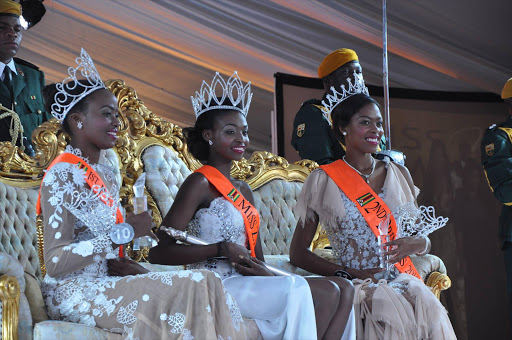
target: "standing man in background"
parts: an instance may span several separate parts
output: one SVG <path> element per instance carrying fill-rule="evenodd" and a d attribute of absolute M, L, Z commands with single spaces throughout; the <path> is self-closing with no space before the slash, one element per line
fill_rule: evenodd
<path fill-rule="evenodd" d="M 338 91 L 342 84 L 348 87 L 347 77 L 354 83 L 354 73 L 358 74 L 362 76 L 362 69 L 356 52 L 350 49 L 342 48 L 332 52 L 324 58 L 318 68 L 318 77 L 322 79 L 325 92 L 322 99 L 311 99 L 303 103 L 295 117 L 293 124 L 293 128 L 291 144 L 297 151 L 302 159 L 309 159 L 315 161 L 320 165 L 330 163 L 341 158 L 345 153 L 343 145 L 339 143 L 334 135 L 329 123 L 322 113 L 323 108 L 322 100 L 326 100 L 326 95 L 331 93 L 330 86 L 334 86 Z M 383 142 L 380 147 L 383 148 Z"/>
<path fill-rule="evenodd" d="M 499 229 L 498 236 L 504 256 L 506 274 L 507 278 L 507 290 L 509 305 L 509 319 L 512 323 L 512 77 L 506 83 L 502 91 L 501 97 L 506 105 L 508 113 L 508 119 L 504 122 L 498 125 L 494 124 L 487 130 L 483 137 L 481 144 L 481 158 L 484 171 L 490 187 L 493 192 L 495 197 L 503 204 L 499 222 Z"/>
<path fill-rule="evenodd" d="M 36 127 L 50 118 L 45 111 L 41 92 L 44 85 L 44 73 L 36 66 L 19 58 L 15 58 L 22 40 L 23 28 L 20 21 L 21 7 L 17 2 L 10 0 L 0 0 L 0 73 L 2 82 L 0 82 L 0 104 L 6 108 L 15 111 L 21 123 L 22 130 L 18 128 L 14 117 L 9 115 L 0 120 L 0 141 L 10 141 L 24 149 L 27 154 L 33 156 L 34 152 L 31 143 L 31 135 Z M 4 114 L 6 110 L 0 110 L 0 115 Z"/>

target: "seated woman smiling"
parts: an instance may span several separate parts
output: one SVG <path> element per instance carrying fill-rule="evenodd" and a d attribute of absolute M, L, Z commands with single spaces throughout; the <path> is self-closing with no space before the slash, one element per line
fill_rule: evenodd
<path fill-rule="evenodd" d="M 46 270 L 42 291 L 50 318 L 96 326 L 120 334 L 126 339 L 245 339 L 244 330 L 239 327 L 240 312 L 234 301 L 225 290 L 220 280 L 210 271 L 183 271 L 151 273 L 133 261 L 118 256 L 119 243 L 129 242 L 129 238 L 121 240 L 116 233 L 138 237 L 146 235 L 156 237 L 151 233 L 152 221 L 150 215 L 146 212 L 123 219 L 119 206 L 119 187 L 110 162 L 104 156 L 104 151 L 115 146 L 119 126 L 117 101 L 115 96 L 106 89 L 89 56 L 83 49 L 77 61 L 78 67 L 69 69 L 69 77 L 62 82 L 45 87 L 44 93 L 47 109 L 62 123 L 63 129 L 70 135 L 70 143 L 49 167 L 41 184 L 38 213 L 43 215 L 44 237 L 44 263 Z M 77 79 L 79 73 L 86 79 Z"/>
<path fill-rule="evenodd" d="M 455 339 L 455 335 L 446 311 L 432 292 L 423 284 L 408 255 L 425 255 L 430 247 L 430 242 L 423 231 L 418 232 L 421 236 L 408 236 L 394 239 L 397 234 L 396 221 L 412 211 L 417 211 L 416 198 L 417 190 L 407 169 L 403 166 L 394 163 L 375 160 L 372 155 L 376 152 L 383 133 L 382 118 L 378 103 L 368 95 L 363 83 L 362 88 L 350 87 L 350 93 L 343 89 L 327 100 L 334 133 L 346 147 L 346 154 L 343 159 L 321 167 L 310 174 L 305 183 L 295 209 L 298 221 L 290 250 L 291 264 L 321 275 L 331 275 L 340 269 L 346 271 L 354 278 L 357 339 Z M 388 283 L 384 279 L 377 282 L 383 271 L 380 266 L 379 225 L 385 225 L 384 231 L 392 240 L 383 246 L 390 249 L 382 255 L 390 257 L 389 262 L 395 264 L 394 273 L 397 278 Z M 311 252 L 309 247 L 320 222 L 326 232 L 333 250 L 334 262 L 329 261 Z M 385 222 L 390 216 L 389 225 Z"/>
<path fill-rule="evenodd" d="M 204 82 L 200 90 L 192 100 L 197 120 L 194 128 L 185 130 L 188 146 L 192 154 L 206 164 L 188 177 L 182 185 L 170 210 L 161 224 L 180 230 L 186 230 L 189 234 L 202 239 L 211 245 L 189 245 L 179 244 L 163 232 L 157 234 L 161 240 L 158 246 L 150 250 L 150 261 L 163 264 L 186 264 L 188 268 L 209 269 L 220 275 L 227 290 L 236 300 L 243 316 L 255 320 L 263 339 L 340 339 L 344 333 L 352 308 L 353 288 L 349 281 L 338 277 L 330 279 L 318 277 L 305 279 L 299 276 L 276 276 L 265 267 L 259 232 L 259 215 L 254 206 L 253 194 L 247 183 L 231 178 L 230 173 L 233 161 L 241 159 L 249 143 L 248 126 L 246 118 L 252 95 L 249 84 L 243 85 L 236 72 L 226 81 L 217 73 L 210 85 Z M 348 327 L 345 338 L 354 338 L 353 328 Z M 221 93 L 217 98 L 216 90 Z"/>

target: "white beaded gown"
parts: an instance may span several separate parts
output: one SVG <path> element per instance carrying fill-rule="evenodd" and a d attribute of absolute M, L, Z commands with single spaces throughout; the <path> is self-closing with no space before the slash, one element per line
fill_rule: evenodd
<path fill-rule="evenodd" d="M 246 339 L 240 312 L 235 301 L 226 291 L 217 275 L 209 271 L 189 270 L 166 272 L 158 272 L 122 277 L 107 276 L 107 259 L 117 258 L 109 236 L 110 229 L 115 223 L 114 210 L 103 203 L 87 184 L 84 179 L 85 172 L 73 164 L 62 162 L 55 164 L 47 173 L 41 185 L 41 199 L 44 229 L 44 261 L 47 271 L 42 288 L 44 298 L 50 318 L 96 326 L 122 335 L 126 339 L 225 339 Z M 107 186 L 101 193 L 117 202 L 119 188 L 106 158 L 101 157 L 99 164 L 92 165 Z M 80 150 L 68 147 L 66 151 L 80 156 Z"/>
<path fill-rule="evenodd" d="M 375 284 L 370 279 L 353 281 L 356 290 L 354 301 L 356 320 L 357 339 L 411 340 L 416 339 L 456 339 L 456 337 L 446 311 L 437 298 L 422 281 L 408 274 L 401 274 L 389 284 L 384 279 Z M 333 250 L 333 256 L 337 264 L 357 269 L 379 268 L 379 248 L 377 239 L 356 207 L 323 170 L 317 169 L 307 178 L 296 206 L 295 213 L 300 221 L 313 217 L 314 213 L 318 214 L 320 223 L 325 230 Z M 415 187 L 413 193 L 400 169 L 392 163 L 388 163 L 383 192 L 379 194 L 393 212 L 396 219 L 403 206 L 414 203 L 418 191 Z"/>
<path fill-rule="evenodd" d="M 236 301 L 243 317 L 255 320 L 263 339 L 287 339 L 291 340 L 300 339 L 316 339 L 316 324 L 313 303 L 309 286 L 306 280 L 299 276 L 243 276 L 236 272 L 226 259 L 213 258 L 206 261 L 189 265 L 188 268 L 212 270 L 220 275 L 227 290 Z M 201 209 L 197 212 L 187 228 L 188 233 L 211 243 L 227 241 L 246 246 L 246 235 L 243 218 L 240 212 L 223 197 L 218 197 L 212 201 L 209 207 Z"/>

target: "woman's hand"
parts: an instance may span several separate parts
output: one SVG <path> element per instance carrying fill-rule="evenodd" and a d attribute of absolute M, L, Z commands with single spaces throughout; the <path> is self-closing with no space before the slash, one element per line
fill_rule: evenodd
<path fill-rule="evenodd" d="M 127 217 L 125 222 L 129 224 L 133 227 L 134 231 L 134 238 L 145 236 L 149 236 L 158 242 L 159 240 L 157 236 L 151 231 L 154 226 L 153 221 L 148 211 L 146 211 L 136 215 L 132 214 Z"/>
<path fill-rule="evenodd" d="M 254 257 L 244 257 L 242 256 L 239 258 L 243 261 L 240 263 L 232 263 L 232 266 L 241 274 L 245 276 L 274 276 L 274 274 L 265 266 L 263 262 L 258 259 Z"/>
<path fill-rule="evenodd" d="M 109 259 L 107 264 L 108 268 L 108 274 L 111 276 L 121 276 L 123 277 L 129 275 L 145 274 L 149 271 L 136 262 L 130 259 L 124 258 L 118 258 L 114 259 Z"/>
<path fill-rule="evenodd" d="M 376 274 L 381 272 L 385 270 L 382 268 L 372 268 L 361 270 L 349 268 L 348 268 L 344 271 L 347 271 L 353 278 L 357 278 L 363 280 L 370 278 L 375 283 L 379 282 L 378 281 L 375 277 L 375 273 Z"/>
<path fill-rule="evenodd" d="M 248 249 L 240 245 L 230 242 L 221 242 L 219 256 L 227 257 L 228 261 L 231 263 L 243 263 L 243 257 L 249 257 L 250 253 Z"/>
<path fill-rule="evenodd" d="M 426 243 L 424 242 L 428 242 L 427 238 L 421 237 L 416 237 L 410 236 L 397 239 L 383 244 L 382 247 L 389 247 L 387 251 L 383 252 L 383 256 L 391 256 L 386 262 L 394 264 L 411 255 L 425 251 Z"/>

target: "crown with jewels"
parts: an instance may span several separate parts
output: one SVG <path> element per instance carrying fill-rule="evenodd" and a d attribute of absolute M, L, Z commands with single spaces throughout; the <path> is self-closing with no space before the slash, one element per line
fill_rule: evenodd
<path fill-rule="evenodd" d="M 322 100 L 322 104 L 325 108 L 322 112 L 324 116 L 332 127 L 331 114 L 334 108 L 343 101 L 352 96 L 361 93 L 369 95 L 369 91 L 364 82 L 363 75 L 355 72 L 353 74 L 354 83 L 350 78 L 347 78 L 348 90 L 345 85 L 341 85 L 340 88 L 341 92 L 337 91 L 333 85 L 330 89 L 332 94 L 326 94 L 326 100 Z"/>
<path fill-rule="evenodd" d="M 233 74 L 226 82 L 217 71 L 210 85 L 203 81 L 199 92 L 196 91 L 195 96 L 191 96 L 191 100 L 196 117 L 196 119 L 204 112 L 215 109 L 226 109 L 239 111 L 246 117 L 249 109 L 252 97 L 251 87 L 249 82 L 244 86 L 237 73 L 235 70 Z M 226 99 L 228 99 L 230 103 L 225 103 Z"/>
<path fill-rule="evenodd" d="M 64 120 L 67 114 L 72 107 L 89 94 L 98 89 L 106 88 L 97 71 L 92 60 L 85 50 L 82 47 L 80 56 L 75 59 L 77 65 L 76 69 L 72 67 L 68 68 L 69 77 L 63 80 L 63 82 L 56 84 L 57 92 L 54 97 L 55 103 L 51 105 L 51 114 L 61 122 Z M 70 93 L 78 87 L 84 90 L 77 94 Z M 86 81 L 79 81 L 76 75 L 80 71 L 81 77 L 79 78 L 85 78 Z"/>
<path fill-rule="evenodd" d="M 398 235 L 399 237 L 414 236 L 421 236 L 426 237 L 431 233 L 445 226 L 449 219 L 442 216 L 436 216 L 435 209 L 433 206 L 421 206 L 417 207 L 412 203 L 408 203 L 398 208 L 395 214 Z"/>

